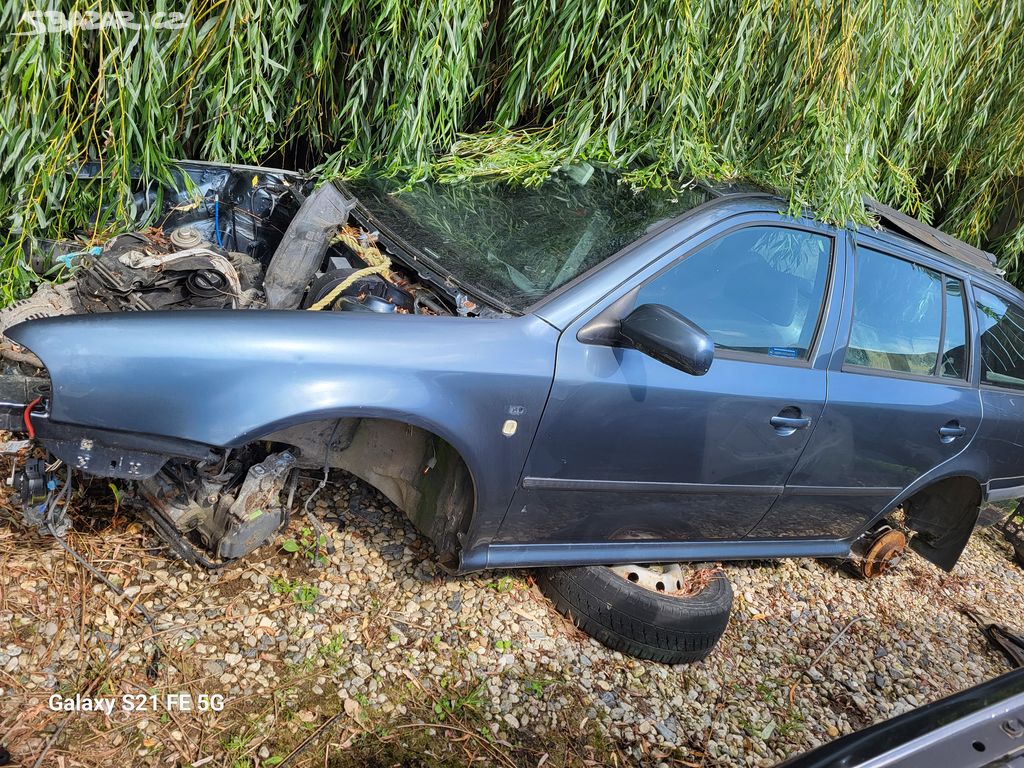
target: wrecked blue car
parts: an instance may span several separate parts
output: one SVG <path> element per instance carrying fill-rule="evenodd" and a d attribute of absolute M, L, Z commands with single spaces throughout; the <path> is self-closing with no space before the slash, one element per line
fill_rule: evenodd
<path fill-rule="evenodd" d="M 878 575 L 908 548 L 946 570 L 954 567 L 984 503 L 1024 497 L 1024 296 L 1001 279 L 993 257 L 874 202 L 879 229 L 841 228 L 781 213 L 787 202 L 758 190 L 691 184 L 675 190 L 634 191 L 612 172 L 584 164 L 564 168 L 536 187 L 487 182 L 401 184 L 377 178 L 315 186 L 303 176 L 267 169 L 185 163 L 176 190 L 139 189 L 140 228 L 92 249 L 61 243 L 26 254 L 41 265 L 63 260 L 70 277 L 1 312 L 4 426 L 36 442 L 16 479 L 29 522 L 60 535 L 74 476 L 119 478 L 153 528 L 179 557 L 209 567 L 242 557 L 266 542 L 304 505 L 295 478 L 343 469 L 373 485 L 411 518 L 448 570 L 537 567 L 541 588 L 584 629 L 616 649 L 665 662 L 690 661 L 706 655 L 726 627 L 733 594 L 722 571 L 692 563 L 787 557 L 852 558 L 865 576 Z"/>

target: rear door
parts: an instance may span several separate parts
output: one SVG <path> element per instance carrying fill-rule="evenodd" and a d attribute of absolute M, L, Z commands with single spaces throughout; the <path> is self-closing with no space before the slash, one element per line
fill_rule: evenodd
<path fill-rule="evenodd" d="M 843 322 L 827 376 L 828 398 L 823 414 L 781 497 L 751 534 L 756 538 L 825 537 L 847 538 L 858 534 L 886 505 L 915 480 L 963 451 L 979 428 L 982 412 L 980 396 L 970 377 L 971 348 L 964 276 L 930 259 L 872 238 L 863 238 L 850 258 L 847 279 L 853 290 L 847 293 Z"/>
<path fill-rule="evenodd" d="M 997 292 L 974 283 L 973 289 L 980 341 L 980 371 L 981 393 L 985 416 L 984 423 L 971 449 L 983 455 L 989 469 L 987 497 L 990 501 L 1002 501 L 1024 497 L 1024 308 L 1016 301 L 1009 298 L 1009 292 Z"/>

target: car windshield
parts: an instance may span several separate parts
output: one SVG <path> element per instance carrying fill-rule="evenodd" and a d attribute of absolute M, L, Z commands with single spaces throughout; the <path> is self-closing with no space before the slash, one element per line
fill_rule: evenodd
<path fill-rule="evenodd" d="M 469 181 L 453 184 L 422 182 L 404 190 L 399 182 L 378 179 L 362 180 L 346 184 L 380 226 L 425 254 L 458 280 L 496 298 L 510 308 L 520 312 L 636 240 L 660 223 L 708 201 L 712 194 L 701 188 L 635 191 L 621 181 L 619 174 L 582 164 L 555 173 L 538 186 L 522 186 L 499 181 Z"/>

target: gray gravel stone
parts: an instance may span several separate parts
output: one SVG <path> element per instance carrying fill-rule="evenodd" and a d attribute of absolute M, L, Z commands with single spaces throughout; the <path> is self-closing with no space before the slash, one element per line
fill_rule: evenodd
<path fill-rule="evenodd" d="M 808 560 L 727 565 L 737 598 L 729 628 L 718 649 L 700 664 L 677 668 L 637 661 L 599 645 L 572 628 L 518 573 L 482 573 L 459 577 L 443 576 L 431 560 L 431 546 L 382 498 L 354 480 L 329 485 L 316 507 L 342 511 L 344 527 L 328 526 L 337 551 L 321 569 L 271 546 L 238 564 L 212 575 L 146 552 L 148 533 L 123 533 L 118 573 L 130 594 L 156 606 L 168 649 L 158 685 L 169 691 L 190 685 L 237 698 L 238 706 L 207 722 L 178 712 L 172 724 L 148 716 L 143 737 L 183 751 L 167 761 L 196 761 L 204 756 L 187 751 L 205 728 L 231 734 L 242 732 L 243 712 L 284 712 L 310 730 L 344 708 L 389 724 L 434 714 L 431 703 L 478 693 L 479 725 L 515 745 L 528 733 L 530 750 L 573 736 L 622 751 L 618 764 L 658 765 L 655 753 L 711 766 L 770 766 L 789 755 L 995 676 L 1005 665 L 956 609 L 963 602 L 1012 627 L 1024 613 L 1024 577 L 995 533 L 987 529 L 976 533 L 955 573 L 947 575 L 911 555 L 881 580 L 862 582 L 825 563 Z M 59 595 L 37 615 L 43 585 L 68 583 L 63 554 L 52 558 L 13 552 L 0 574 L 6 609 L 0 620 L 0 667 L 5 671 L 5 704 L 34 714 L 37 734 L 48 722 L 33 696 L 79 677 L 100 659 L 112 659 L 115 646 L 126 649 L 109 675 L 113 685 L 138 685 L 146 659 L 135 644 L 145 626 L 102 588 L 87 590 L 85 646 L 80 647 L 78 592 Z M 272 738 L 285 722 L 265 722 L 249 756 L 278 754 Z M 126 742 L 121 727 L 91 735 L 95 755 Z M 292 592 L 299 585 L 315 585 L 320 601 L 307 611 Z M 96 552 L 110 549 L 105 533 L 91 545 Z M 304 523 L 295 519 L 287 536 L 298 536 Z"/>

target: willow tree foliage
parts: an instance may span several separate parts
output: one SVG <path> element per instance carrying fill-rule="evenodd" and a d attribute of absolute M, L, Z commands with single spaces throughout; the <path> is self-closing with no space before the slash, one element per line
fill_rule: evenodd
<path fill-rule="evenodd" d="M 30 276 L 22 264 L 28 238 L 65 236 L 101 237 L 132 219 L 132 183 L 167 179 L 173 157 L 253 163 L 301 155 L 326 173 L 354 173 L 365 167 L 451 179 L 501 173 L 528 183 L 575 156 L 623 165 L 635 184 L 659 184 L 675 177 L 743 177 L 784 192 L 795 209 L 811 205 L 829 220 L 865 224 L 862 195 L 877 197 L 999 254 L 1011 275 L 1024 278 L 1024 232 L 1015 209 L 1024 157 L 1024 2 L 982 0 L 421 0 L 196 0 L 186 8 L 124 0 L 114 8 L 102 3 L 7 3 L 0 12 L 0 227 L 5 231 L 0 278 L 0 302 L 26 291 Z M 145 22 L 174 10 L 185 19 L 173 28 Z M 133 26 L 116 28 L 109 13 L 133 13 Z M 87 180 L 77 173 L 90 160 L 100 173 Z M 40 19 L 56 19 L 39 35 Z"/>

